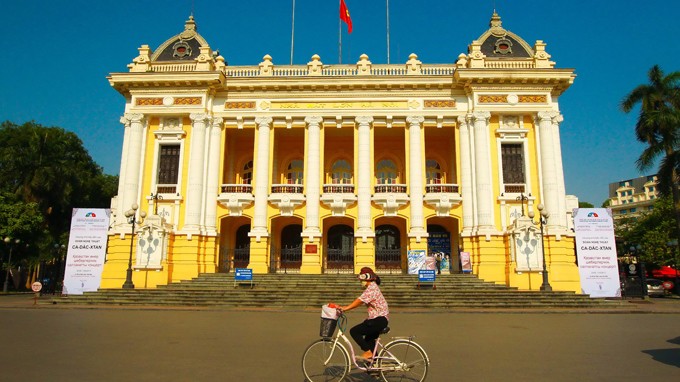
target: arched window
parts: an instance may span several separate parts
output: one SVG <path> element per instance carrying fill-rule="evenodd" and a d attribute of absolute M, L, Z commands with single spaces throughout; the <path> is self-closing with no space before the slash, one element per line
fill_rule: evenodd
<path fill-rule="evenodd" d="M 426 178 L 427 184 L 441 184 L 443 181 L 443 175 L 440 164 L 435 160 L 429 158 L 426 162 Z"/>
<path fill-rule="evenodd" d="M 344 160 L 339 160 L 334 162 L 331 168 L 332 184 L 352 184 L 352 169 L 348 161 Z"/>
<path fill-rule="evenodd" d="M 393 161 L 389 160 L 382 160 L 377 163 L 376 170 L 376 179 L 378 184 L 396 184 L 398 175 L 397 168 Z"/>
<path fill-rule="evenodd" d="M 381 225 L 376 228 L 376 249 L 380 250 L 385 249 L 396 249 L 401 247 L 400 239 L 400 232 L 395 226 L 391 225 Z"/>
<path fill-rule="evenodd" d="M 253 167 L 253 163 L 252 160 L 246 163 L 243 168 L 242 175 L 242 184 L 252 184 Z"/>
<path fill-rule="evenodd" d="M 304 164 L 303 160 L 293 160 L 289 165 L 287 169 L 286 178 L 287 184 L 303 184 L 304 176 Z"/>

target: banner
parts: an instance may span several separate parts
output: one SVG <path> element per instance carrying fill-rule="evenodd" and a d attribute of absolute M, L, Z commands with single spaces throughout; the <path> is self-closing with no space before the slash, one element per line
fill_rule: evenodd
<path fill-rule="evenodd" d="M 463 273 L 471 273 L 472 271 L 472 266 L 471 257 L 469 252 L 460 252 L 461 269 Z"/>
<path fill-rule="evenodd" d="M 72 214 L 72 218 L 67 255 L 63 287 L 63 294 L 82 294 L 86 291 L 95 291 L 99 288 L 106 253 L 110 215 L 110 209 L 96 209 L 74 208 Z"/>
<path fill-rule="evenodd" d="M 418 274 L 419 269 L 424 269 L 426 264 L 426 258 L 427 258 L 425 250 L 409 250 L 407 254 L 408 262 L 408 274 Z"/>
<path fill-rule="evenodd" d="M 594 298 L 615 297 L 621 297 L 621 289 L 619 275 L 612 214 L 610 209 L 600 208 L 580 208 L 574 210 L 574 222 L 576 237 L 577 254 L 581 287 L 582 293 L 587 294 Z"/>

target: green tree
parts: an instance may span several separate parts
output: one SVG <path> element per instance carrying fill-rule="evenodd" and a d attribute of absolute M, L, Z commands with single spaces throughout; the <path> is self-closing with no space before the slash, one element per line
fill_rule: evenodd
<path fill-rule="evenodd" d="M 674 265 L 676 261 L 674 249 L 667 244 L 675 237 L 675 221 L 673 217 L 673 212 L 674 206 L 670 197 L 664 197 L 656 200 L 651 211 L 649 211 L 637 218 L 624 218 L 618 221 L 615 228 L 616 236 L 620 242 L 625 243 L 627 247 L 622 249 L 627 252 L 630 246 L 640 246 L 639 254 L 642 260 L 648 263 L 652 266 L 669 265 Z"/>
<path fill-rule="evenodd" d="M 650 168 L 660 158 L 660 164 L 657 172 L 659 192 L 663 195 L 671 195 L 674 207 L 673 212 L 675 219 L 675 238 L 680 237 L 680 189 L 678 189 L 680 164 L 680 154 L 678 150 L 680 143 L 680 72 L 675 72 L 665 75 L 658 65 L 654 65 L 648 72 L 649 83 L 640 85 L 631 91 L 623 100 L 621 104 L 622 110 L 627 113 L 633 110 L 634 106 L 640 105 L 639 115 L 635 127 L 635 132 L 637 140 L 648 145 L 635 163 L 642 172 Z"/>
<path fill-rule="evenodd" d="M 579 208 L 594 208 L 594 205 L 588 202 L 583 202 L 579 201 L 579 205 L 578 203 Z"/>

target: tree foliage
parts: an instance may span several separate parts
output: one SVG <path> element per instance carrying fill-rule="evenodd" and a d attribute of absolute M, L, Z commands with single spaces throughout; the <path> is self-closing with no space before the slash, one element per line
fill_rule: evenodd
<path fill-rule="evenodd" d="M 25 252 L 29 255 L 45 254 L 55 252 L 50 250 L 56 242 L 62 242 L 69 229 L 72 209 L 76 207 L 105 208 L 110 206 L 110 199 L 116 193 L 117 183 L 117 176 L 103 174 L 102 168 L 95 163 L 76 134 L 57 127 L 46 127 L 34 122 L 29 122 L 19 125 L 7 121 L 0 124 L 0 219 L 0 232 L 5 236 L 20 238 L 33 249 Z"/>

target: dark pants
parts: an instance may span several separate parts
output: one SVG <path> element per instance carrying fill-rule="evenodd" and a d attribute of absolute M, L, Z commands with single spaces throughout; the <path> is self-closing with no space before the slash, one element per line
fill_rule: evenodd
<path fill-rule="evenodd" d="M 382 330 L 388 326 L 388 322 L 387 318 L 382 316 L 374 319 L 368 319 L 350 329 L 350 333 L 352 337 L 362 350 L 367 351 L 369 350 L 374 351 L 376 340 L 379 336 Z"/>

